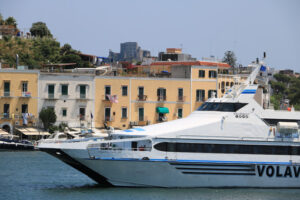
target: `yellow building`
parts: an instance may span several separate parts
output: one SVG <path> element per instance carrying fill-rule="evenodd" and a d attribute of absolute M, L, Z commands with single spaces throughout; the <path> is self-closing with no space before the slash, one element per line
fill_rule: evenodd
<path fill-rule="evenodd" d="M 39 71 L 35 70 L 24 70 L 4 69 L 0 69 L 0 128 L 12 132 L 14 126 L 23 126 L 24 123 L 30 126 L 35 125 L 36 122 L 38 102 L 38 79 Z M 25 120 L 23 120 L 23 116 L 25 116 Z"/>
<path fill-rule="evenodd" d="M 48 87 L 49 83 L 57 85 L 56 95 L 60 99 L 55 99 L 55 103 L 51 103 L 60 111 L 70 106 L 69 114 L 63 118 L 67 123 L 78 116 L 77 109 L 81 110 L 83 106 L 87 111 L 86 116 L 91 115 L 90 120 L 95 128 L 110 126 L 120 129 L 126 129 L 135 126 L 140 126 L 172 120 L 188 116 L 192 112 L 197 109 L 200 105 L 214 94 L 218 97 L 223 96 L 228 88 L 234 84 L 239 84 L 244 78 L 237 79 L 231 74 L 229 65 L 222 63 L 218 63 L 198 61 L 188 61 L 186 62 L 157 62 L 153 63 L 149 66 L 138 66 L 137 74 L 130 74 L 130 76 L 123 74 L 114 74 L 117 76 L 102 76 L 93 74 L 86 74 L 83 76 L 88 78 L 81 79 L 73 73 L 68 74 L 64 73 L 56 73 L 52 76 L 42 76 L 39 71 L 27 70 L 0 69 L 0 128 L 10 131 L 15 127 L 26 125 L 29 126 L 36 126 L 38 114 L 38 108 L 50 106 L 45 101 L 49 91 Z M 85 102 L 78 104 L 77 92 L 76 88 L 80 80 L 85 82 L 80 84 L 87 84 L 88 79 L 90 84 L 89 99 L 90 105 L 86 105 Z M 60 97 L 60 85 L 65 85 L 69 85 L 70 90 L 70 94 L 64 98 Z M 57 112 L 56 115 L 63 115 L 63 113 Z M 27 125 L 24 119 L 24 115 L 27 120 Z M 69 102 L 75 101 L 74 105 Z M 70 123 L 71 127 L 75 126 Z M 68 105 L 64 104 L 68 101 Z"/>
<path fill-rule="evenodd" d="M 120 76 L 108 77 L 95 76 L 95 127 L 111 126 L 115 128 L 124 129 L 134 126 L 139 126 L 172 120 L 187 116 L 192 112 L 197 109 L 200 105 L 214 94 L 219 97 L 223 96 L 227 88 L 233 85 L 238 80 L 234 80 L 233 75 L 227 74 L 218 74 L 220 69 L 229 68 L 226 63 L 212 63 L 196 61 L 197 62 L 176 62 L 168 65 L 162 62 L 156 65 L 144 67 L 140 66 L 139 72 L 143 72 L 143 70 L 153 75 L 151 69 L 154 73 L 162 69 L 168 69 L 170 73 L 167 78 L 163 76 L 149 77 L 126 77 Z"/>

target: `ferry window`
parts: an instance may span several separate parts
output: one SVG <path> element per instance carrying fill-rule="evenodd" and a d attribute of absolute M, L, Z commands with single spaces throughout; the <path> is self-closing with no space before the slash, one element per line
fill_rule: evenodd
<path fill-rule="evenodd" d="M 246 154 L 254 154 L 277 155 L 300 155 L 300 146 L 283 146 L 277 145 L 279 146 L 271 145 L 249 145 L 227 144 L 214 144 L 192 143 L 181 143 L 163 142 L 160 143 L 156 144 L 155 143 L 154 148 L 159 151 L 171 152 L 175 152 L 198 153 L 223 153 Z"/>
<path fill-rule="evenodd" d="M 231 112 L 235 112 L 240 109 L 246 105 L 248 104 L 244 103 L 231 103 L 213 102 L 207 102 L 203 104 L 196 110 L 201 111 L 214 111 Z"/>
<path fill-rule="evenodd" d="M 203 70 L 199 70 L 199 75 L 198 73 L 199 78 L 205 78 L 205 71 Z"/>
<path fill-rule="evenodd" d="M 226 112 L 230 112 L 235 110 L 234 105 L 235 104 L 229 103 L 221 105 L 223 106 L 222 111 Z"/>

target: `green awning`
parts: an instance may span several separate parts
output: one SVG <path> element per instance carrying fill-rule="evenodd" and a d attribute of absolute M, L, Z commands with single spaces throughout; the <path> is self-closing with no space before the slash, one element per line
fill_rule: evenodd
<path fill-rule="evenodd" d="M 161 113 L 166 114 L 164 113 L 169 113 L 169 109 L 166 107 L 157 107 L 156 109 L 157 113 Z"/>

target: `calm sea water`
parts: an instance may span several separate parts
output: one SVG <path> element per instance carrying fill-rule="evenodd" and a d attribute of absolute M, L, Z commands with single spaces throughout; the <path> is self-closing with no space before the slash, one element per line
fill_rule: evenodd
<path fill-rule="evenodd" d="M 217 199 L 246 200 L 251 199 L 259 200 L 288 199 L 286 200 L 300 199 L 300 189 L 210 189 L 173 189 L 151 188 L 103 188 L 84 175 L 60 161 L 42 152 L 14 152 L 0 151 L 0 199 L 6 200 L 15 199 L 25 200 L 38 199 L 47 200 L 53 199 L 57 200 L 62 199 L 76 199 L 80 200 L 97 199 L 120 199 L 124 200 L 135 199 L 149 200 L 166 199 L 195 199 L 200 200 L 205 199 Z"/>

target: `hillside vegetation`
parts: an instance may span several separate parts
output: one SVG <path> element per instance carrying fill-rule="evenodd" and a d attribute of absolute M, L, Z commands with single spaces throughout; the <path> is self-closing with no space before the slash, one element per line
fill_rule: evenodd
<path fill-rule="evenodd" d="M 290 101 L 290 105 L 293 105 L 296 110 L 300 110 L 300 77 L 298 78 L 281 74 L 276 74 L 274 75 L 275 81 L 270 81 L 271 86 L 273 90 L 273 94 L 271 98 L 271 103 L 273 103 L 275 109 L 279 109 L 280 107 L 280 101 L 284 99 L 289 99 Z"/>
<path fill-rule="evenodd" d="M 16 53 L 19 57 L 19 65 L 23 65 L 28 66 L 31 68 L 40 68 L 43 64 L 68 63 L 76 63 L 78 67 L 88 67 L 90 66 L 88 62 L 82 60 L 82 58 L 78 55 L 79 51 L 72 49 L 71 45 L 67 44 L 60 46 L 60 43 L 53 38 L 51 33 L 44 22 L 37 22 L 32 24 L 30 31 L 32 36 L 30 37 L 20 37 L 13 35 L 5 35 L 0 41 L 0 62 L 11 67 L 16 67 Z M 17 24 L 13 17 L 10 17 L 6 20 L 4 20 L 0 13 L 0 25 L 7 25 L 8 23 L 12 24 L 16 28 Z"/>

